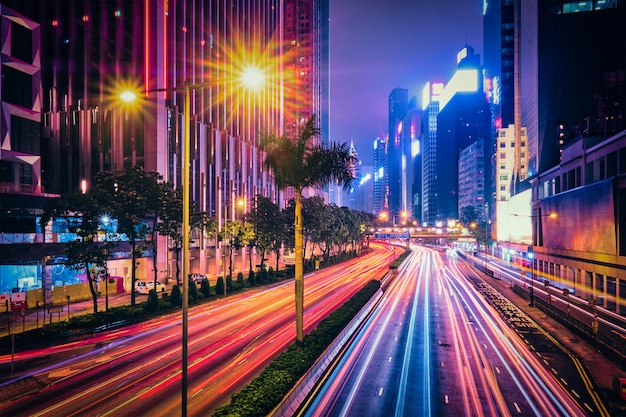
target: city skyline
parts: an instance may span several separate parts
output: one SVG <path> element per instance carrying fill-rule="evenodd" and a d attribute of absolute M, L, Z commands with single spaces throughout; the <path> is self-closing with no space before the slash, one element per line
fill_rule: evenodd
<path fill-rule="evenodd" d="M 448 0 L 440 2 L 402 0 L 387 2 L 347 0 L 330 4 L 330 136 L 334 141 L 350 143 L 352 139 L 365 165 L 373 164 L 373 141 L 380 133 L 387 134 L 388 118 L 388 97 L 394 88 L 407 88 L 409 97 L 416 96 L 419 104 L 422 89 L 427 81 L 444 81 L 449 79 L 456 69 L 456 53 L 467 44 L 471 46 L 482 56 L 483 44 L 481 2 L 464 0 Z M 342 29 L 350 25 L 349 32 Z M 440 16 L 448 16 L 443 21 Z"/>

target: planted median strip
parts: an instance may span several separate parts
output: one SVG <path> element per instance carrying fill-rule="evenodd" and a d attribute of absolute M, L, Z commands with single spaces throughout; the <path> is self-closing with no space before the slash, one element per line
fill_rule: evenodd
<path fill-rule="evenodd" d="M 274 409 L 302 376 L 306 373 L 318 358 L 376 292 L 380 287 L 380 281 L 372 280 L 341 307 L 336 310 L 320 323 L 316 329 L 304 337 L 303 347 L 299 347 L 294 343 L 283 353 L 278 357 L 247 386 L 231 397 L 231 403 L 218 408 L 214 413 L 214 417 L 233 416 L 253 416 L 266 415 Z"/>

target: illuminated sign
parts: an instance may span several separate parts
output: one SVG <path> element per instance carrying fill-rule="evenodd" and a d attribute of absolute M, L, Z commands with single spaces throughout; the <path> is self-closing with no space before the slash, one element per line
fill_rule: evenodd
<path fill-rule="evenodd" d="M 465 92 L 474 92 L 478 91 L 478 79 L 479 75 L 477 69 L 458 69 L 455 73 L 448 84 L 444 88 L 440 98 L 440 112 L 444 107 L 452 98 L 456 93 Z"/>
<path fill-rule="evenodd" d="M 420 141 L 416 141 L 418 140 L 411 142 L 411 154 L 412 158 L 415 158 L 419 153 L 420 155 Z"/>
<path fill-rule="evenodd" d="M 468 49 L 469 48 L 465 47 L 457 53 L 457 64 L 461 62 L 461 60 L 462 60 L 468 56 Z"/>
<path fill-rule="evenodd" d="M 425 110 L 431 102 L 439 101 L 441 95 L 444 89 L 444 83 L 433 83 L 427 82 L 422 92 L 422 110 Z"/>
<path fill-rule="evenodd" d="M 422 110 L 426 109 L 430 103 L 430 97 L 431 99 L 430 90 L 430 82 L 427 82 L 423 89 L 422 94 Z"/>

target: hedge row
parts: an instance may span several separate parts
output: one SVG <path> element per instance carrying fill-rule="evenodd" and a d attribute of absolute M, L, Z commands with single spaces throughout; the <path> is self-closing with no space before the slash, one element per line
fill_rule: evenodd
<path fill-rule="evenodd" d="M 248 416 L 265 416 L 278 405 L 284 396 L 292 389 L 295 384 L 311 367 L 318 358 L 376 292 L 380 287 L 380 281 L 372 280 L 348 301 L 322 321 L 315 330 L 305 336 L 302 347 L 293 344 L 267 367 L 264 371 L 247 386 L 231 397 L 231 403 L 215 410 L 214 417 L 235 416 L 243 417 Z"/>
<path fill-rule="evenodd" d="M 63 343 L 78 339 L 94 333 L 144 321 L 166 314 L 173 313 L 181 307 L 182 303 L 181 289 L 174 285 L 171 295 L 163 294 L 160 299 L 152 290 L 146 301 L 138 303 L 134 306 L 111 307 L 108 311 L 74 316 L 69 320 L 47 324 L 44 315 L 42 317 L 42 327 L 14 334 L 14 348 L 16 352 Z M 216 284 L 212 287 L 206 279 L 202 282 L 199 288 L 194 284 L 189 286 L 189 305 L 191 306 L 218 298 L 224 291 L 226 284 L 228 296 L 246 288 L 265 285 L 287 279 L 293 278 L 293 268 L 288 268 L 275 272 L 270 265 L 267 270 L 251 271 L 245 281 L 242 272 L 238 273 L 236 279 L 219 277 Z M 0 337 L 0 350 L 11 349 L 11 336 Z M 346 252 L 332 260 L 343 260 L 358 256 L 357 252 Z M 315 266 L 313 262 L 307 262 L 304 267 L 305 273 L 314 270 Z M 325 262 L 322 266 L 328 266 L 336 262 Z"/>
<path fill-rule="evenodd" d="M 397 269 L 400 265 L 411 252 L 411 250 L 409 249 L 405 249 L 405 251 L 392 262 L 389 267 L 391 269 Z"/>

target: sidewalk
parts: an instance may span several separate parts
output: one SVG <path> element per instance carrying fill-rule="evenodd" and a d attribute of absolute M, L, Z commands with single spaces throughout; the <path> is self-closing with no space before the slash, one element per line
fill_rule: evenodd
<path fill-rule="evenodd" d="M 55 323 L 68 320 L 68 304 L 54 306 L 52 315 L 48 313 L 49 308 L 36 310 L 35 309 L 23 310 L 25 314 L 20 311 L 5 313 L 0 313 L 0 337 L 4 337 L 10 334 L 17 334 L 27 330 L 43 327 L 44 324 Z M 69 317 L 93 313 L 93 300 L 89 299 L 70 303 L 69 308 Z M 108 302 L 109 308 L 125 305 L 129 305 L 131 297 L 129 293 L 116 293 L 108 295 Z M 98 311 L 105 311 L 106 307 L 106 296 L 102 296 L 98 298 Z M 147 297 L 140 295 L 136 297 L 137 302 L 142 302 Z"/>
<path fill-rule="evenodd" d="M 530 306 L 528 300 L 516 293 L 507 281 L 494 279 L 481 274 L 487 283 L 495 288 L 560 342 L 578 356 L 579 360 L 583 363 L 586 369 L 591 375 L 603 399 L 615 410 L 623 410 L 626 416 L 626 407 L 618 401 L 612 386 L 614 373 L 621 374 L 626 374 L 625 369 L 621 368 L 602 354 L 585 339 L 581 337 L 550 316 L 540 308 Z"/>

